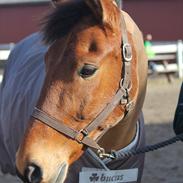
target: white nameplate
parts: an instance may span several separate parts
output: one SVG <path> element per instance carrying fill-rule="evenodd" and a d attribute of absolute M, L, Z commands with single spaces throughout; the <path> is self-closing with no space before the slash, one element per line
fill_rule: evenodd
<path fill-rule="evenodd" d="M 85 170 L 81 172 L 80 171 L 79 179 L 79 183 L 135 183 L 137 182 L 138 174 L 138 169 L 119 170 L 102 170 L 90 169 L 90 172 L 88 169 L 87 171 Z"/>

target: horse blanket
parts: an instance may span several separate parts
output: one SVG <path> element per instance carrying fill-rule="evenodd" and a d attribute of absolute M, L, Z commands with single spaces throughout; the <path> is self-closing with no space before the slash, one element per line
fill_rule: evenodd
<path fill-rule="evenodd" d="M 42 44 L 42 37 L 40 33 L 35 33 L 22 41 L 16 45 L 9 58 L 0 90 L 0 167 L 4 173 L 8 173 L 15 174 L 15 157 L 17 149 L 20 143 L 28 124 L 29 119 L 39 97 L 45 76 L 44 56 L 48 48 Z M 141 180 L 144 162 L 144 155 L 141 155 L 126 159 L 121 159 L 121 153 L 127 149 L 123 149 L 116 152 L 117 159 L 113 160 L 108 159 L 100 160 L 89 148 L 69 169 L 68 175 L 65 183 L 74 183 L 79 182 L 79 177 L 78 173 L 80 172 L 82 167 L 90 167 L 101 169 L 121 169 L 138 168 L 139 170 L 137 183 Z M 144 136 L 144 127 L 143 118 L 141 114 L 138 121 L 138 126 L 136 136 L 134 140 L 127 148 L 134 149 L 139 149 L 145 145 Z M 125 15 L 129 23 L 127 27 L 133 35 L 135 42 L 142 42 L 137 40 L 141 34 L 139 30 L 131 19 Z M 141 48 L 141 46 L 137 47 L 137 54 Z"/>
<path fill-rule="evenodd" d="M 44 55 L 47 49 L 41 42 L 41 34 L 35 33 L 22 41 L 16 45 L 12 51 L 8 60 L 0 90 L 0 164 L 3 172 L 10 172 L 11 174 L 15 174 L 15 155 L 18 147 L 24 134 L 24 132 L 27 126 L 27 123 L 34 107 L 38 99 L 40 91 L 41 90 L 45 75 L 44 62 Z"/>

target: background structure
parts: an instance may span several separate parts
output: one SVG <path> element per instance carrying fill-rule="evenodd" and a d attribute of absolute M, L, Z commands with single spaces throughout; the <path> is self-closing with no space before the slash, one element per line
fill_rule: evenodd
<path fill-rule="evenodd" d="M 51 6 L 48 0 L 0 0 L 0 44 L 8 43 L 13 42 L 15 43 L 19 41 L 23 38 L 30 34 L 39 30 L 40 28 L 40 21 L 43 16 L 47 13 Z"/>
<path fill-rule="evenodd" d="M 178 40 L 183 38 L 183 31 L 181 27 L 183 27 L 183 20 L 182 22 L 183 14 L 183 0 L 122 0 L 123 9 L 129 13 L 138 25 L 144 34 L 145 35 L 149 33 L 153 35 L 153 40 L 158 41 L 167 41 Z M 40 29 L 39 23 L 41 18 L 50 9 L 50 5 L 49 0 L 0 0 L 0 43 L 16 42 L 28 35 Z"/>
<path fill-rule="evenodd" d="M 123 9 L 129 13 L 135 21 L 142 31 L 144 35 L 151 33 L 153 37 L 153 40 L 160 41 L 167 41 L 178 40 L 183 38 L 183 1 L 181 0 L 123 0 Z"/>

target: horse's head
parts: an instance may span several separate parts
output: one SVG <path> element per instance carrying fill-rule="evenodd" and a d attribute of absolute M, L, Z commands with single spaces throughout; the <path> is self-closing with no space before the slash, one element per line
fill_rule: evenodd
<path fill-rule="evenodd" d="M 76 3 L 67 3 L 55 9 L 48 19 L 44 28 L 44 37 L 46 42 L 50 44 L 49 49 L 45 56 L 46 76 L 42 91 L 36 107 L 66 126 L 78 132 L 83 129 L 101 113 L 106 106 L 113 98 L 119 89 L 124 70 L 124 65 L 122 60 L 121 47 L 122 44 L 121 17 L 120 11 L 112 0 L 105 1 L 101 0 L 89 0 L 81 1 L 81 0 Z M 27 182 L 46 182 L 55 183 L 57 181 L 61 183 L 65 180 L 68 167 L 82 155 L 85 146 L 67 135 L 61 133 L 37 119 L 31 118 L 22 143 L 17 153 L 16 165 L 20 174 L 25 177 Z M 104 129 L 114 126 L 125 114 L 125 106 L 118 103 L 115 108 L 100 125 L 89 133 L 89 138 L 96 139 L 103 133 Z M 138 89 L 138 82 L 136 64 L 136 54 L 132 46 L 133 58 L 133 66 L 130 66 L 132 87 L 129 94 L 129 98 L 135 102 L 137 97 Z M 129 39 L 132 44 L 131 36 L 129 33 Z M 78 138 L 82 140 L 83 136 Z"/>

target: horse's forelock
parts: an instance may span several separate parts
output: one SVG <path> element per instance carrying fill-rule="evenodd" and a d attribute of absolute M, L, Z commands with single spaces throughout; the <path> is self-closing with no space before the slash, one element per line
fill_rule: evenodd
<path fill-rule="evenodd" d="M 76 25 L 81 19 L 81 18 L 90 14 L 91 14 L 91 10 L 89 8 L 85 3 L 86 2 L 79 0 L 81 1 L 77 1 L 74 3 L 68 3 L 61 5 L 58 7 L 52 12 L 43 19 L 42 24 L 43 25 L 42 29 L 43 35 L 43 39 L 46 44 L 50 44 L 56 40 L 64 36 L 68 33 L 70 32 L 74 25 Z"/>

